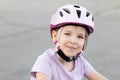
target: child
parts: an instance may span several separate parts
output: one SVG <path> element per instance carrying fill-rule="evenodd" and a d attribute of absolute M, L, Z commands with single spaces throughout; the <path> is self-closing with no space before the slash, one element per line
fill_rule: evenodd
<path fill-rule="evenodd" d="M 94 30 L 94 19 L 91 13 L 83 7 L 82 6 L 72 5 L 69 4 L 61 7 L 53 14 L 50 25 L 50 30 L 52 39 L 56 46 L 54 48 L 46 50 L 43 54 L 38 57 L 32 69 L 31 74 L 31 80 L 82 80 L 82 79 L 84 76 L 90 80 L 109 80 L 95 70 L 90 64 L 82 55 L 82 53 L 85 49 L 87 44 L 88 37 Z"/>

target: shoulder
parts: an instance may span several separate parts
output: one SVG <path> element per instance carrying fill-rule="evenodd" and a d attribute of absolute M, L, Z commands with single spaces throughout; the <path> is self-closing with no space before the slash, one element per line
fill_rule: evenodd
<path fill-rule="evenodd" d="M 37 57 L 37 60 L 40 61 L 49 61 L 55 56 L 55 52 L 54 48 L 49 48 L 51 49 L 48 49 L 42 53 L 42 54 Z"/>
<path fill-rule="evenodd" d="M 54 56 L 54 54 L 55 54 L 53 49 L 49 49 L 47 50 L 39 56 L 37 58 L 32 68 L 31 72 L 33 77 L 35 77 L 36 73 L 37 72 L 41 72 L 46 74 L 50 77 L 52 73 L 51 72 L 52 66 L 51 62 L 53 61 L 52 56 Z"/>
<path fill-rule="evenodd" d="M 83 54 L 80 54 L 78 58 L 78 62 L 84 63 L 85 58 L 81 55 Z"/>
<path fill-rule="evenodd" d="M 90 63 L 82 56 L 84 55 L 80 54 L 78 60 L 79 61 L 85 64 L 86 63 Z"/>
<path fill-rule="evenodd" d="M 87 75 L 95 69 L 93 67 L 81 54 L 78 60 L 78 61 L 81 65 L 83 70 L 84 70 L 84 75 Z"/>

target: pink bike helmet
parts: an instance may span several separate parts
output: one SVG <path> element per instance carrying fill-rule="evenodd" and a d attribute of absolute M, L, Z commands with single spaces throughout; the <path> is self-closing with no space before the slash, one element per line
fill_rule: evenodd
<path fill-rule="evenodd" d="M 86 28 L 89 34 L 92 33 L 93 33 L 94 29 L 94 19 L 90 11 L 89 11 L 85 8 L 81 6 L 73 5 L 70 4 L 63 6 L 57 9 L 57 10 L 53 15 L 51 19 L 50 26 L 50 32 L 54 29 L 65 25 L 70 24 L 78 25 L 82 26 Z"/>

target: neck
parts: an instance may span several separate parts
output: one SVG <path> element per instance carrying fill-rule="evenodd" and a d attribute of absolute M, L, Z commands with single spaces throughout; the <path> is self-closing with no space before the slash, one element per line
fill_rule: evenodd
<path fill-rule="evenodd" d="M 68 62 L 66 61 L 57 54 L 57 56 L 59 60 L 65 68 L 66 70 L 71 71 L 74 69 L 75 65 L 75 61 Z"/>

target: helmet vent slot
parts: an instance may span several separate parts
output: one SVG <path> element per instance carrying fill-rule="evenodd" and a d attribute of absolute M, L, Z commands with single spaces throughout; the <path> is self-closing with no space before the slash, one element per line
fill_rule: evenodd
<path fill-rule="evenodd" d="M 59 13 L 62 18 L 63 16 L 63 14 L 61 10 Z"/>
<path fill-rule="evenodd" d="M 92 21 L 94 21 L 94 17 L 92 15 Z"/>
<path fill-rule="evenodd" d="M 75 8 L 80 8 L 80 6 L 74 5 Z"/>
<path fill-rule="evenodd" d="M 89 12 L 86 12 L 86 13 L 87 18 L 90 14 Z"/>
<path fill-rule="evenodd" d="M 78 18 L 80 18 L 81 14 L 81 11 L 80 10 L 76 10 Z"/>
<path fill-rule="evenodd" d="M 65 8 L 63 10 L 69 14 L 70 14 L 70 10 Z"/>

